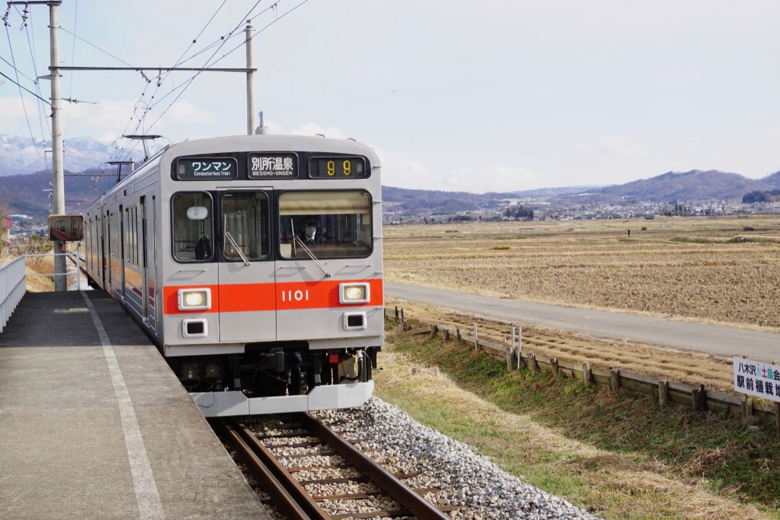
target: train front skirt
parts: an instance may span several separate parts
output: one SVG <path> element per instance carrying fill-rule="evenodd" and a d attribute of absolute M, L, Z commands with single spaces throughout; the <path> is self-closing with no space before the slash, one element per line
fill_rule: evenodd
<path fill-rule="evenodd" d="M 297 412 L 305 412 L 315 410 L 358 407 L 365 403 L 372 394 L 374 387 L 374 381 L 356 383 L 329 385 L 324 385 L 313 388 L 307 395 L 258 397 L 249 398 L 240 391 L 214 392 L 195 392 L 189 393 L 205 417 L 220 417 Z"/>

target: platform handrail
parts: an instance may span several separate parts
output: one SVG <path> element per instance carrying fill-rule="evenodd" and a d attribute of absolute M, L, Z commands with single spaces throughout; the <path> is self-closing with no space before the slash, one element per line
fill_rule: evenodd
<path fill-rule="evenodd" d="M 2 332 L 5 325 L 26 292 L 25 256 L 21 256 L 6 263 L 0 266 L 0 333 Z"/>

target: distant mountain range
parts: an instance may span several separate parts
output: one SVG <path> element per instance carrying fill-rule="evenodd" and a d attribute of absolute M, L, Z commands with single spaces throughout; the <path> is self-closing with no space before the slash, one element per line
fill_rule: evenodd
<path fill-rule="evenodd" d="M 756 191 L 762 192 L 780 189 L 780 171 L 758 180 L 750 179 L 734 173 L 728 173 L 715 170 L 693 170 L 688 172 L 669 172 L 652 178 L 639 180 L 620 185 L 602 187 L 594 186 L 580 186 L 557 188 L 546 188 L 506 193 L 490 193 L 482 194 L 404 189 L 391 187 L 383 187 L 383 199 L 388 210 L 401 213 L 443 213 L 500 207 L 499 201 L 508 199 L 531 205 L 543 201 L 554 207 L 571 207 L 596 204 L 606 204 L 623 205 L 638 202 L 673 202 L 715 200 L 741 200 L 745 194 Z"/>
<path fill-rule="evenodd" d="M 683 201 L 714 199 L 723 199 L 740 200 L 744 194 L 753 191 L 762 191 L 776 189 L 780 186 L 780 171 L 758 180 L 750 179 L 735 173 L 729 173 L 716 170 L 703 171 L 698 169 L 687 172 L 668 172 L 658 176 L 647 179 L 642 179 L 624 184 L 601 188 L 597 192 L 612 198 L 616 197 L 625 201 L 645 201 L 662 202 L 678 200 Z"/>
<path fill-rule="evenodd" d="M 426 214 L 447 213 L 500 208 L 502 200 L 544 201 L 553 206 L 573 206 L 587 204 L 624 204 L 644 201 L 657 202 L 719 200 L 741 200 L 746 193 L 780 190 L 780 171 L 756 180 L 736 174 L 713 170 L 693 170 L 688 172 L 668 172 L 658 176 L 613 186 L 578 186 L 558 188 L 546 188 L 513 192 L 477 194 L 472 193 L 420 190 L 383 186 L 383 200 L 387 212 Z M 51 173 L 43 171 L 43 161 L 38 156 L 42 144 L 37 142 L 37 153 L 32 139 L 0 134 L 0 208 L 13 213 L 22 213 L 41 218 L 49 214 L 49 196 L 47 190 L 51 181 Z M 83 172 L 77 176 L 66 177 L 66 206 L 69 211 L 78 211 L 85 201 L 91 201 L 116 182 L 110 171 L 96 169 L 110 158 L 111 147 L 91 138 L 67 139 L 65 147 L 65 172 Z M 141 156 L 139 152 L 134 158 L 140 162 Z"/>
<path fill-rule="evenodd" d="M 46 169 L 46 164 L 51 165 L 51 156 L 44 153 L 44 149 L 50 149 L 52 143 L 26 137 L 0 134 L 0 177 L 32 173 Z M 111 145 L 100 142 L 90 137 L 79 137 L 66 140 L 64 144 L 64 168 L 74 172 L 78 172 L 97 167 L 110 159 L 112 151 Z M 144 157 L 140 151 L 131 153 L 133 159 L 137 161 Z M 43 162 L 45 156 L 48 162 Z"/>

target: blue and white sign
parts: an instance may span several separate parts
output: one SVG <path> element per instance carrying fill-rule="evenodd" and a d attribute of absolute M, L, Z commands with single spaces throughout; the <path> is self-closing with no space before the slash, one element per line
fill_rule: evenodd
<path fill-rule="evenodd" d="M 735 391 L 757 397 L 773 401 L 780 402 L 780 366 L 773 365 L 734 357 L 733 360 Z"/>

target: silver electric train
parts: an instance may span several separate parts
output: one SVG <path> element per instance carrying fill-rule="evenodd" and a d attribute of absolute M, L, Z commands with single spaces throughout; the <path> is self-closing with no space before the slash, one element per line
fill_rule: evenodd
<path fill-rule="evenodd" d="M 117 298 L 151 337 L 205 416 L 246 415 L 360 406 L 373 392 L 372 370 L 384 340 L 383 309 L 380 162 L 371 148 L 355 142 L 312 137 L 255 135 L 202 139 L 168 146 L 89 206 L 84 213 L 86 267 L 91 283 Z"/>

